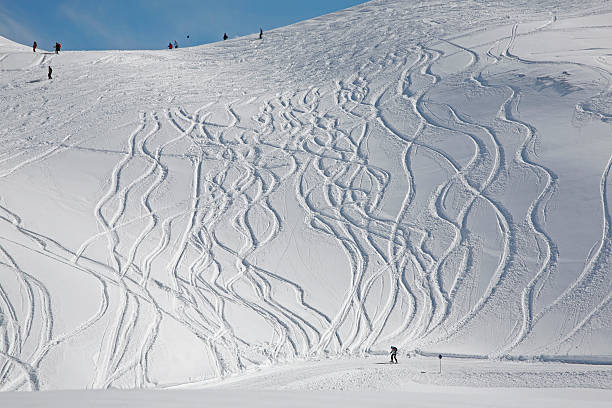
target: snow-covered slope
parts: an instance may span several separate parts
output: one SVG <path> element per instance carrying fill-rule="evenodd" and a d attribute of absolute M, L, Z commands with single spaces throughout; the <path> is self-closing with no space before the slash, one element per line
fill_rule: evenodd
<path fill-rule="evenodd" d="M 611 7 L 606 1 L 569 2 L 475 1 L 439 2 L 376 0 L 357 7 L 256 36 L 179 50 L 36 53 L 0 39 L 0 320 L 0 386 L 1 390 L 164 386 L 209 380 L 284 361 L 352 353 L 381 353 L 394 343 L 402 353 L 412 350 L 492 357 L 548 356 L 558 360 L 610 362 L 612 346 L 610 168 L 612 164 Z M 52 66 L 54 79 L 46 80 L 47 66 Z"/>

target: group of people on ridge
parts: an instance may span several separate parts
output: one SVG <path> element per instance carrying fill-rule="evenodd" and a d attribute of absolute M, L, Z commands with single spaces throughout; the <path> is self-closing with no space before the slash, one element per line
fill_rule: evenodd
<path fill-rule="evenodd" d="M 54 48 L 56 54 L 58 54 L 62 48 L 62 44 L 56 41 Z M 168 43 L 168 49 L 178 48 L 178 43 L 175 39 L 173 43 Z M 35 40 L 32 46 L 32 51 L 36 53 L 36 48 L 38 48 L 38 45 Z M 259 27 L 259 39 L 262 40 L 263 38 L 263 31 L 261 27 Z M 49 71 L 47 75 L 48 78 L 51 79 L 51 74 L 53 73 L 53 69 L 49 65 Z M 223 33 L 223 41 L 228 39 L 227 33 Z M 397 349 L 395 349 L 395 350 L 397 354 Z M 186 37 L 189 38 L 189 36 Z M 393 354 L 392 357 L 393 360 Z"/>
<path fill-rule="evenodd" d="M 57 42 L 56 42 L 54 46 L 54 50 L 57 55 L 61 49 L 61 43 Z M 35 53 L 37 49 L 37 45 L 38 46 L 36 41 L 34 41 L 33 44 L 33 52 Z"/>
<path fill-rule="evenodd" d="M 59 54 L 59 52 L 61 49 L 61 43 L 57 42 L 56 42 L 54 46 L 54 50 L 56 54 Z M 51 66 L 48 66 L 48 79 L 52 79 L 52 70 Z M 36 52 L 38 45 L 36 41 L 34 41 L 32 46 L 34 54 Z"/>
<path fill-rule="evenodd" d="M 173 45 L 173 43 L 171 42 L 169 43 L 168 48 L 169 49 L 178 48 L 178 44 L 175 40 Z M 263 31 L 261 27 L 260 28 L 259 35 L 259 39 L 263 39 Z M 228 33 L 224 33 L 222 38 L 223 38 L 224 41 L 228 39 L 229 38 L 227 34 Z M 189 36 L 188 37 L 189 39 Z"/>

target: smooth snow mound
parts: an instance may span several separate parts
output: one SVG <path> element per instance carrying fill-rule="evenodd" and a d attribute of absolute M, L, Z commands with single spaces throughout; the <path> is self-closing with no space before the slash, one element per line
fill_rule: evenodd
<path fill-rule="evenodd" d="M 387 364 L 384 358 L 346 358 L 277 366 L 256 371 L 243 378 L 229 378 L 204 390 L 182 390 L 96 391 L 59 391 L 32 393 L 0 393 L 0 404 L 17 408 L 51 407 L 65 408 L 91 406 L 110 408 L 120 407 L 143 408 L 171 407 L 176 408 L 209 406 L 220 407 L 248 406 L 253 407 L 285 406 L 298 407 L 395 407 L 408 405 L 418 407 L 535 407 L 540 408 L 607 407 L 612 393 L 611 389 L 575 388 L 588 381 L 600 388 L 609 388 L 612 380 L 612 369 L 553 363 L 521 363 L 466 359 L 445 359 L 441 374 L 437 358 L 420 358 L 402 359 L 398 365 Z M 458 383 L 469 386 L 450 386 Z"/>

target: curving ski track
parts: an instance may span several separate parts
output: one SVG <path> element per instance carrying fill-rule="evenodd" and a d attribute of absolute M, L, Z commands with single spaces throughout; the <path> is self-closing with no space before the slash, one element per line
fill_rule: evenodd
<path fill-rule="evenodd" d="M 500 313 L 507 323 L 488 344 L 466 349 L 493 357 L 526 352 L 567 353 L 607 315 L 611 304 L 610 272 L 612 237 L 609 192 L 611 157 L 599 179 L 602 231 L 590 254 L 585 254 L 584 267 L 544 307 L 537 304 L 559 281 L 560 251 L 548 221 L 561 180 L 550 166 L 538 161 L 539 130 L 518 111 L 526 88 L 499 80 L 499 73 L 527 64 L 532 69 L 568 65 L 605 77 L 610 89 L 610 72 L 600 65 L 522 58 L 516 48 L 521 39 L 557 30 L 558 15 L 539 15 L 523 30 L 522 20 L 506 25 L 507 31 L 483 43 L 465 39 L 483 32 L 458 24 L 457 35 L 426 34 L 426 41 L 401 43 L 393 30 L 368 45 L 369 56 L 355 40 L 352 57 L 360 62 L 342 76 L 317 82 L 292 84 L 278 93 L 208 97 L 205 102 L 177 105 L 171 97 L 164 107 L 138 111 L 118 132 L 122 141 L 112 148 L 89 147 L 78 132 L 52 141 L 0 152 L 0 181 L 7 182 L 58 157 L 81 151 L 100 155 L 113 164 L 107 168 L 95 202 L 86 201 L 96 230 L 78 234 L 80 244 L 68 244 L 23 219 L 19 208 L 0 196 L 0 390 L 43 389 L 49 381 L 44 363 L 58 349 L 95 336 L 88 351 L 93 367 L 85 385 L 92 388 L 161 386 L 222 378 L 262 366 L 318 356 L 380 352 L 397 343 L 401 349 L 454 349 L 453 341 L 463 344 L 480 336 L 476 329 Z M 44 271 L 33 269 L 28 254 L 91 281 L 96 294 L 86 318 L 56 327 L 60 309 Z M 154 368 L 158 360 L 171 361 L 173 330 L 188 339 L 197 366 L 187 374 L 167 377 Z M 332 278 L 321 276 L 302 260 L 301 247 L 318 240 L 334 269 Z M 515 206 L 502 191 L 520 179 L 534 186 L 523 207 Z M 585 119 L 610 125 L 610 114 L 593 104 L 578 103 L 575 111 Z M 538 327 L 558 314 L 574 317 L 555 334 L 539 341 Z M 477 116 L 460 101 L 487 95 L 498 104 Z M 60 128 L 96 111 L 104 101 L 100 95 L 85 109 L 53 125 Z M 265 42 L 244 52 L 240 61 L 250 61 L 265 50 Z M 118 63 L 117 57 L 101 56 L 89 65 Z M 317 281 L 332 288 L 323 295 L 316 294 Z M 377 10 L 378 1 L 354 10 Z M 359 18 L 348 12 L 344 18 L 352 24 Z M 46 56 L 34 62 L 36 66 L 48 64 Z M 287 257 L 301 258 L 302 266 Z M 0 64 L 12 57 L 0 55 Z"/>

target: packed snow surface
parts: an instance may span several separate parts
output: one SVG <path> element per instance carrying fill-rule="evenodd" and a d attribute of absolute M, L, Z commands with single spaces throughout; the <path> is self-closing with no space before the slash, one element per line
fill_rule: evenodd
<path fill-rule="evenodd" d="M 158 51 L 34 52 L 0 37 L 0 390 L 225 386 L 276 366 L 340 361 L 339 356 L 381 356 L 394 344 L 402 361 L 409 352 L 435 362 L 438 353 L 460 357 L 470 365 L 504 364 L 498 374 L 479 377 L 479 369 L 425 382 L 436 388 L 427 392 L 461 402 L 453 386 L 610 388 L 612 355 L 612 240 L 610 202 L 612 155 L 612 5 L 605 1 L 446 1 L 378 0 L 271 32 L 193 48 Z M 382 368 L 355 368 L 347 375 L 317 371 L 292 390 L 329 389 L 342 378 L 356 378 L 357 389 L 369 390 Z M 394 369 L 405 391 L 413 391 L 425 374 L 400 364 Z M 572 396 L 600 401 L 604 389 Z M 496 395 L 480 388 L 484 400 Z M 53 80 L 47 80 L 47 66 L 53 67 Z M 553 400 L 562 394 L 540 391 Z"/>
<path fill-rule="evenodd" d="M 222 384 L 171 387 L 179 390 L 126 390 L 82 391 L 16 392 L 0 393 L 0 404 L 16 408 L 77 408 L 93 406 L 100 408 L 186 408 L 207 406 L 222 407 L 352 407 L 470 407 L 528 407 L 549 408 L 608 407 L 612 396 L 610 367 L 556 363 L 518 362 L 466 359 L 443 359 L 443 366 L 439 366 L 437 358 L 402 358 L 398 365 L 386 363 L 384 358 L 370 357 L 366 358 L 348 358 L 298 362 L 261 369 L 250 374 L 227 378 Z M 589 383 L 590 388 L 580 388 Z"/>

